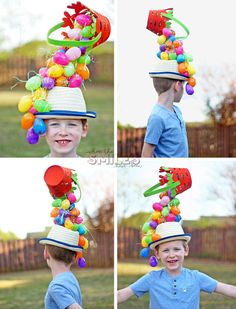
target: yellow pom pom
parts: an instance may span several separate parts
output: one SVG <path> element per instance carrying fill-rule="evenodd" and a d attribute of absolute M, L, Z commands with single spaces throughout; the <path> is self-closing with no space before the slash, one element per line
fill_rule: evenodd
<path fill-rule="evenodd" d="M 20 100 L 18 104 L 18 110 L 23 113 L 27 112 L 30 108 L 32 105 L 32 99 L 31 95 L 24 95 Z"/>
<path fill-rule="evenodd" d="M 158 220 L 162 215 L 160 211 L 154 211 L 151 217 L 152 220 Z"/>
<path fill-rule="evenodd" d="M 168 53 L 164 52 L 162 52 L 160 56 L 162 60 L 168 60 L 169 58 L 169 57 Z"/>
<path fill-rule="evenodd" d="M 61 206 L 63 209 L 67 210 L 70 206 L 70 201 L 67 199 L 66 199 L 62 201 Z"/>
<path fill-rule="evenodd" d="M 194 66 L 188 65 L 187 71 L 188 71 L 190 76 L 194 76 L 192 75 L 196 74 L 196 70 L 192 67 Z"/>
<path fill-rule="evenodd" d="M 166 36 L 162 35 L 160 36 L 158 36 L 157 41 L 159 45 L 161 45 L 165 43 L 167 39 Z"/>

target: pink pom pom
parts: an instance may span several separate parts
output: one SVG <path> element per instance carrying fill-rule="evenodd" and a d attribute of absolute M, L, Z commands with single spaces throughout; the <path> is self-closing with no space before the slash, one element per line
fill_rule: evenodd
<path fill-rule="evenodd" d="M 170 202 L 170 198 L 167 196 L 163 196 L 160 202 L 163 206 L 165 206 Z"/>
<path fill-rule="evenodd" d="M 174 222 L 176 220 L 176 216 L 174 214 L 170 213 L 169 214 L 165 219 L 166 219 L 166 222 Z"/>
<path fill-rule="evenodd" d="M 172 35 L 172 31 L 169 29 L 168 28 L 164 28 L 162 31 L 163 35 L 167 37 L 170 37 Z"/>
<path fill-rule="evenodd" d="M 154 203 L 152 206 L 155 211 L 161 211 L 163 208 L 163 206 L 159 203 Z"/>
<path fill-rule="evenodd" d="M 180 46 L 176 48 L 175 51 L 177 55 L 183 54 L 184 52 L 184 50 L 182 46 Z"/>
<path fill-rule="evenodd" d="M 39 69 L 39 73 L 41 77 L 48 77 L 48 69 L 49 68 L 43 67 Z"/>
<path fill-rule="evenodd" d="M 67 196 L 68 201 L 69 200 L 71 204 L 76 202 L 76 197 L 73 193 L 69 193 Z"/>

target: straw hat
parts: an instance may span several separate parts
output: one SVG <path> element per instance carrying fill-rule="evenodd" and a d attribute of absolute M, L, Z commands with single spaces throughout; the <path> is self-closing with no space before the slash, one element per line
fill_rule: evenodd
<path fill-rule="evenodd" d="M 78 119 L 85 118 L 96 118 L 96 112 L 87 111 L 85 101 L 81 90 L 79 88 L 61 87 L 57 86 L 48 91 L 47 102 L 50 104 L 51 108 L 50 112 L 38 112 L 36 115 L 37 118 L 47 119 L 52 118 L 71 119 L 80 118 Z"/>
<path fill-rule="evenodd" d="M 73 231 L 69 229 L 62 226 L 58 225 L 55 224 L 51 229 L 46 238 L 41 238 L 39 241 L 40 244 L 45 245 L 47 244 L 52 245 L 63 248 L 73 251 L 80 252 L 84 249 L 78 245 L 79 241 L 79 235 L 78 231 Z"/>
<path fill-rule="evenodd" d="M 150 77 L 159 77 L 173 79 L 187 81 L 188 79 L 189 78 L 184 75 L 179 73 L 178 68 L 178 64 L 176 60 L 158 60 L 153 69 L 149 72 Z"/>
<path fill-rule="evenodd" d="M 179 222 L 166 222 L 165 223 L 159 224 L 156 229 L 155 232 L 156 235 L 157 233 L 160 237 L 160 239 L 150 243 L 149 246 L 152 250 L 153 249 L 158 245 L 169 241 L 180 240 L 184 240 L 188 243 L 189 242 L 191 238 L 191 234 L 185 234 L 183 229 Z"/>

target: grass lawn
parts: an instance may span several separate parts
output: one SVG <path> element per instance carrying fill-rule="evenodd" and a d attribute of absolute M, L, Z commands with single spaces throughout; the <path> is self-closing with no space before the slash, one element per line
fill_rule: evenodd
<path fill-rule="evenodd" d="M 83 91 L 84 96 L 87 103 L 87 109 L 93 111 L 97 111 L 97 118 L 89 120 L 89 132 L 87 137 L 81 141 L 78 152 L 82 157 L 97 156 L 112 156 L 114 151 L 114 111 L 113 86 L 92 85 L 94 86 L 87 86 L 85 91 Z M 1 138 L 0 157 L 41 157 L 46 156 L 49 152 L 48 147 L 43 136 L 41 137 L 39 143 L 36 145 L 29 145 L 25 140 L 26 131 L 20 128 L 20 121 L 22 114 L 18 112 L 17 105 L 21 96 L 28 94 L 28 91 L 20 91 L 15 90 L 11 91 L 0 91 L 0 124 Z"/>
<path fill-rule="evenodd" d="M 43 270 L 29 271 L 4 274 L 0 274 L 0 308 L 9 309 L 40 309 L 44 308 L 43 301 L 44 303 L 44 298 L 48 285 L 51 280 L 51 275 L 49 269 L 45 269 Z M 77 269 L 73 270 L 79 281 L 82 293 L 83 301 L 83 308 L 88 309 L 92 309 L 96 308 L 101 309 L 114 309 L 113 290 L 114 290 L 113 281 L 113 269 Z"/>
<path fill-rule="evenodd" d="M 218 262 L 214 260 L 202 260 L 186 259 L 184 267 L 192 269 L 196 269 L 205 273 L 222 282 L 230 284 L 236 285 L 236 270 L 235 263 Z M 118 289 L 126 287 L 134 282 L 144 274 L 153 269 L 148 266 L 147 260 L 144 261 L 140 260 L 132 260 L 118 263 Z M 220 309 L 235 309 L 235 299 L 228 298 L 215 293 L 211 294 L 201 293 L 201 308 L 207 309 L 211 309 L 215 308 Z M 126 309 L 149 308 L 149 299 L 148 295 L 145 295 L 139 299 L 134 296 L 129 300 L 118 306 L 118 309 Z"/>

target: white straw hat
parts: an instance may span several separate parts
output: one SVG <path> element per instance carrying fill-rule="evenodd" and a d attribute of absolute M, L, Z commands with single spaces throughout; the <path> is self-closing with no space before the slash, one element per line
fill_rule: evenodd
<path fill-rule="evenodd" d="M 189 80 L 187 79 L 189 78 L 184 75 L 179 73 L 178 68 L 178 64 L 176 60 L 160 60 L 159 62 L 158 60 L 154 67 L 149 73 L 150 77 L 158 77 L 180 80 Z"/>
<path fill-rule="evenodd" d="M 96 112 L 87 111 L 85 101 L 81 90 L 79 88 L 61 87 L 57 86 L 49 90 L 46 101 L 52 106 L 50 112 L 38 112 L 36 115 L 37 118 L 47 119 L 52 118 L 64 118 L 68 119 L 80 118 L 78 119 L 85 118 L 96 118 Z"/>
<path fill-rule="evenodd" d="M 153 249 L 158 245 L 169 241 L 178 240 L 184 240 L 188 243 L 189 242 L 191 238 L 191 234 L 185 234 L 183 229 L 179 222 L 166 222 L 158 225 L 154 233 L 160 235 L 160 239 L 150 243 L 149 246 L 152 250 Z"/>
<path fill-rule="evenodd" d="M 79 241 L 79 235 L 78 231 L 73 231 L 69 229 L 59 225 L 55 224 L 51 229 L 46 238 L 41 238 L 39 241 L 40 244 L 44 245 L 48 244 L 67 249 L 73 251 L 80 252 L 84 249 L 78 245 Z"/>

